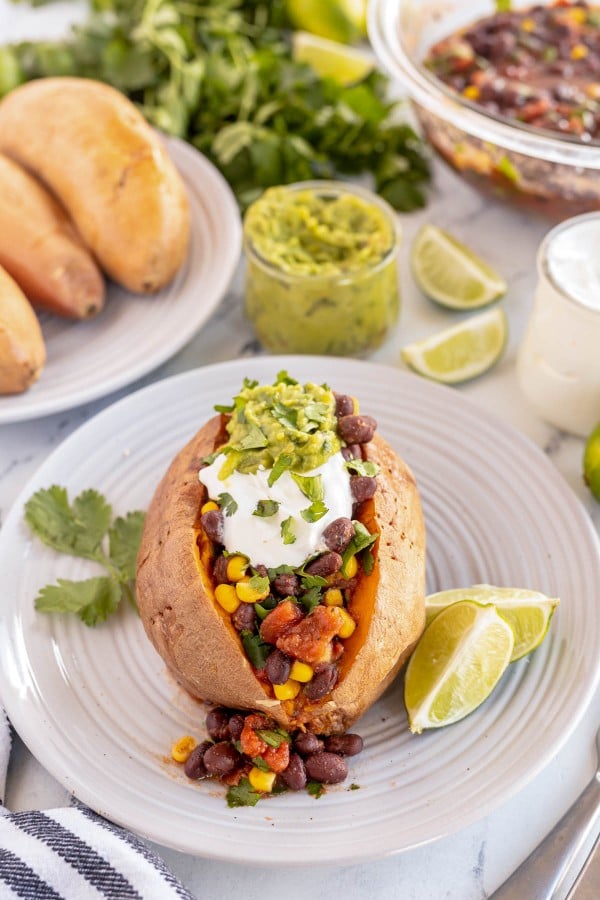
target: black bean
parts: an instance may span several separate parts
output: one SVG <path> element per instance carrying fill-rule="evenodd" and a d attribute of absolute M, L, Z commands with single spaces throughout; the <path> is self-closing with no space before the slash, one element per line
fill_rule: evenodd
<path fill-rule="evenodd" d="M 210 540 L 216 543 L 223 543 L 224 524 L 223 515 L 220 510 L 210 510 L 202 515 L 200 520 L 203 528 L 206 534 Z"/>
<path fill-rule="evenodd" d="M 285 684 L 289 678 L 292 665 L 292 659 L 280 650 L 274 650 L 267 658 L 264 670 L 267 677 L 272 684 Z"/>
<path fill-rule="evenodd" d="M 273 585 L 277 593 L 282 597 L 293 596 L 297 596 L 300 592 L 301 584 L 300 579 L 296 574 L 290 573 L 276 575 Z"/>
<path fill-rule="evenodd" d="M 325 739 L 325 750 L 343 756 L 353 756 L 359 754 L 363 749 L 363 740 L 360 735 L 352 733 L 341 735 L 334 735 Z"/>
<path fill-rule="evenodd" d="M 369 416 L 351 415 L 341 417 L 338 421 L 338 431 L 343 440 L 348 444 L 361 444 L 369 442 L 373 438 L 377 425 L 376 420 Z"/>
<path fill-rule="evenodd" d="M 341 417 L 351 415 L 354 413 L 354 401 L 351 395 L 339 394 L 334 391 L 335 401 L 335 414 L 338 418 Z"/>
<path fill-rule="evenodd" d="M 305 569 L 308 574 L 323 577 L 327 577 L 334 574 L 340 570 L 343 561 L 341 555 L 334 551 L 327 551 L 310 563 Z"/>
<path fill-rule="evenodd" d="M 303 756 L 305 756 L 324 750 L 324 742 L 313 733 L 311 732 L 301 732 L 293 739 L 293 746 L 295 750 Z"/>
<path fill-rule="evenodd" d="M 301 790 L 306 786 L 307 778 L 306 768 L 303 760 L 298 754 L 292 753 L 287 767 L 284 771 L 280 773 L 280 777 L 289 789 L 295 791 Z"/>
<path fill-rule="evenodd" d="M 241 631 L 247 630 L 252 632 L 254 629 L 256 618 L 256 614 L 253 603 L 244 603 L 243 603 L 238 607 L 232 615 L 231 620 L 236 630 Z"/>
<path fill-rule="evenodd" d="M 338 676 L 337 667 L 331 663 L 320 663 L 315 666 L 314 673 L 312 680 L 305 685 L 304 694 L 311 700 L 319 700 L 328 695 L 337 682 Z"/>
<path fill-rule="evenodd" d="M 227 574 L 228 558 L 221 555 L 216 558 L 213 569 L 213 575 L 214 579 L 218 584 L 227 583 L 229 579 L 228 580 Z"/>
<path fill-rule="evenodd" d="M 245 716 L 239 713 L 234 713 L 229 720 L 229 729 L 231 740 L 236 741 L 240 739 L 245 722 Z"/>
<path fill-rule="evenodd" d="M 206 726 L 208 734 L 213 741 L 224 741 L 229 740 L 230 736 L 229 728 L 228 724 L 229 720 L 229 715 L 227 710 L 223 708 L 218 707 L 213 709 L 207 714 L 206 721 Z"/>
<path fill-rule="evenodd" d="M 373 497 L 377 489 L 377 481 L 375 477 L 356 475 L 352 475 L 350 479 L 350 485 L 352 496 L 356 502 L 362 502 Z"/>
<path fill-rule="evenodd" d="M 212 775 L 226 775 L 233 771 L 237 766 L 241 758 L 239 753 L 231 743 L 227 742 L 221 742 L 212 745 L 206 751 L 203 758 L 204 764 L 208 773 Z"/>
<path fill-rule="evenodd" d="M 267 567 L 261 564 L 258 565 L 254 567 L 256 574 L 257 574 L 262 577 L 267 577 L 268 575 L 268 571 Z"/>
<path fill-rule="evenodd" d="M 348 768 L 341 756 L 329 752 L 323 751 L 310 755 L 305 761 L 306 772 L 309 778 L 326 784 L 336 784 L 344 781 L 348 774 Z"/>
<path fill-rule="evenodd" d="M 204 741 L 196 746 L 184 764 L 184 770 L 187 777 L 191 779 L 199 779 L 207 777 L 208 773 L 203 760 L 204 754 L 213 744 L 209 741 Z"/>
<path fill-rule="evenodd" d="M 354 527 L 350 518 L 341 517 L 331 522 L 324 531 L 322 536 L 324 542 L 328 549 L 339 553 L 343 553 L 354 535 Z"/>

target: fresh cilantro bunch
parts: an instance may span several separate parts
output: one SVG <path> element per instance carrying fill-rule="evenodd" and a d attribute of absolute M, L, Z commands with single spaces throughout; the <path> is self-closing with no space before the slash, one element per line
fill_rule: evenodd
<path fill-rule="evenodd" d="M 63 553 L 92 560 L 102 565 L 108 574 L 79 581 L 58 579 L 57 583 L 42 588 L 35 600 L 35 608 L 41 612 L 69 612 L 77 614 L 86 625 L 93 626 L 103 621 L 118 608 L 123 598 L 136 607 L 133 589 L 136 571 L 136 560 L 145 514 L 139 510 L 113 520 L 111 506 L 99 492 L 90 489 L 81 492 L 70 505 L 66 489 L 57 485 L 36 492 L 25 505 L 25 519 L 33 533 L 49 546 Z"/>
<path fill-rule="evenodd" d="M 93 0 L 88 22 L 73 28 L 70 38 L 56 42 L 27 42 L 0 49 L 0 96 L 24 80 L 45 76 L 72 75 L 95 78 L 111 83 L 137 103 L 148 120 L 166 132 L 187 139 L 213 160 L 228 180 L 244 208 L 269 186 L 314 178 L 334 177 L 337 173 L 373 173 L 376 189 L 398 210 L 406 211 L 422 206 L 430 169 L 420 140 L 410 126 L 398 120 L 395 105 L 387 99 L 388 79 L 375 71 L 354 86 L 341 86 L 332 79 L 320 77 L 310 66 L 294 61 L 283 0 Z"/>

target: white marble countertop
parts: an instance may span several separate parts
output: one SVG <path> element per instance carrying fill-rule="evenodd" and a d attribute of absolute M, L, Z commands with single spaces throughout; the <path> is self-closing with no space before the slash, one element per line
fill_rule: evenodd
<path fill-rule="evenodd" d="M 515 797 L 477 824 L 421 848 L 359 866 L 294 870 L 293 878 L 280 869 L 252 868 L 190 857 L 157 847 L 172 869 L 198 898 L 278 900 L 284 891 L 288 900 L 327 900 L 334 895 L 350 899 L 402 897 L 406 900 L 482 900 L 496 889 L 561 816 L 591 777 L 596 765 L 592 741 L 600 718 L 600 698 L 598 694 L 584 719 L 549 766 Z M 400 368 L 399 347 L 458 321 L 455 314 L 439 309 L 420 296 L 408 272 L 407 253 L 413 235 L 422 222 L 433 222 L 452 231 L 490 261 L 507 278 L 510 288 L 502 303 L 510 323 L 510 340 L 504 358 L 492 372 L 458 389 L 517 428 L 544 449 L 600 529 L 600 508 L 583 485 L 581 471 L 582 441 L 556 431 L 534 416 L 520 392 L 515 375 L 515 356 L 531 308 L 535 277 L 535 249 L 549 225 L 481 198 L 446 169 L 436 165 L 435 180 L 427 210 L 402 218 L 404 237 L 402 260 L 403 311 L 396 331 L 372 359 Z M 21 424 L 0 426 L 0 525 L 24 484 L 56 445 L 81 424 L 116 399 L 143 385 L 199 365 L 259 354 L 259 348 L 241 309 L 241 280 L 240 275 L 208 324 L 175 358 L 143 380 L 118 393 L 69 412 Z M 68 804 L 69 796 L 17 740 L 8 772 L 7 808 L 18 810 Z M 69 3 L 34 11 L 0 0 L 0 39 L 57 33 Z"/>

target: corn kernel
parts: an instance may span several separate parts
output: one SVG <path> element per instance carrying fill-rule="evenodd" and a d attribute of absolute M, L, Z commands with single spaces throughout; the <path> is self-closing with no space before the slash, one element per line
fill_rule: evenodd
<path fill-rule="evenodd" d="M 174 760 L 179 763 L 185 763 L 196 746 L 196 741 L 191 735 L 185 735 L 175 742 L 172 746 L 171 751 L 171 755 Z"/>
<path fill-rule="evenodd" d="M 343 569 L 343 573 L 346 578 L 350 579 L 354 577 L 357 573 L 358 569 L 358 564 L 356 556 L 352 556 L 347 562 Z"/>
<path fill-rule="evenodd" d="M 343 620 L 342 624 L 338 630 L 338 636 L 343 639 L 349 638 L 352 635 L 356 628 L 356 623 L 354 620 L 345 608 L 340 608 L 340 613 L 342 614 Z"/>
<path fill-rule="evenodd" d="M 532 32 L 535 30 L 536 24 L 534 20 L 530 18 L 525 18 L 521 23 L 520 28 L 527 32 Z"/>
<path fill-rule="evenodd" d="M 579 7 L 576 7 L 564 10 L 561 17 L 575 24 L 581 25 L 585 23 L 587 17 L 587 13 L 586 9 Z"/>
<path fill-rule="evenodd" d="M 471 100 L 475 100 L 479 99 L 480 95 L 480 89 L 475 85 L 468 85 L 463 91 L 463 96 Z"/>
<path fill-rule="evenodd" d="M 248 774 L 248 779 L 255 790 L 262 793 L 268 793 L 272 791 L 276 776 L 275 772 L 261 770 L 257 767 L 253 767 Z"/>
<path fill-rule="evenodd" d="M 217 601 L 223 609 L 231 614 L 235 612 L 240 605 L 240 601 L 236 593 L 236 589 L 233 585 L 225 584 L 219 584 L 215 589 L 215 597 Z"/>
<path fill-rule="evenodd" d="M 299 682 L 288 678 L 288 681 L 283 684 L 277 685 L 273 685 L 273 688 L 275 696 L 279 701 L 294 699 L 299 693 L 301 686 Z"/>
<path fill-rule="evenodd" d="M 234 555 L 229 558 L 227 565 L 227 577 L 230 582 L 237 582 L 244 578 L 248 564 L 248 560 L 245 556 L 239 555 Z"/>
<path fill-rule="evenodd" d="M 326 606 L 335 606 L 339 607 L 343 606 L 344 601 L 342 593 L 340 589 L 334 588 L 330 588 L 325 592 L 324 597 L 324 602 Z"/>
<path fill-rule="evenodd" d="M 235 586 L 235 590 L 238 598 L 241 602 L 250 603 L 259 602 L 267 597 L 270 591 L 268 586 L 264 591 L 250 586 L 250 578 L 246 576 L 238 581 Z"/>
<path fill-rule="evenodd" d="M 210 511 L 220 510 L 217 503 L 213 501 L 208 501 L 203 504 L 200 511 L 202 515 Z"/>
<path fill-rule="evenodd" d="M 358 416 L 359 412 L 359 402 L 357 398 L 353 396 L 352 395 L 353 409 L 353 414 Z"/>
<path fill-rule="evenodd" d="M 585 45 L 581 44 L 575 44 L 571 50 L 570 55 L 573 60 L 580 60 L 586 58 L 589 52 L 588 49 Z"/>
<path fill-rule="evenodd" d="M 591 99 L 600 100 L 600 83 L 591 83 L 586 86 L 586 93 Z"/>
<path fill-rule="evenodd" d="M 295 660 L 290 671 L 290 679 L 297 682 L 306 683 L 312 680 L 314 673 L 313 668 L 309 665 L 298 660 Z"/>

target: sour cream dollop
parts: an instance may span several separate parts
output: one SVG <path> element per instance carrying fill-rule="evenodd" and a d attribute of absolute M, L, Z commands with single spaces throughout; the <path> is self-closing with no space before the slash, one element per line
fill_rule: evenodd
<path fill-rule="evenodd" d="M 312 504 L 288 472 L 284 472 L 272 486 L 267 485 L 270 470 L 260 469 L 255 473 L 242 473 L 235 471 L 222 480 L 218 477 L 224 462 L 224 456 L 217 457 L 212 464 L 200 470 L 199 479 L 206 487 L 210 498 L 216 500 L 224 491 L 232 497 L 238 508 L 230 515 L 224 515 L 224 547 L 229 552 L 239 552 L 248 557 L 252 564 L 275 568 L 281 565 L 299 567 L 310 557 L 327 549 L 323 541 L 323 533 L 329 524 L 340 517 L 351 518 L 353 501 L 350 486 L 350 478 L 342 454 L 338 451 L 322 465 L 302 475 L 307 477 L 322 476 L 323 498 L 327 511 L 316 523 L 307 522 L 300 514 Z M 279 504 L 276 514 L 266 517 L 254 515 L 258 503 L 267 499 Z M 296 538 L 293 543 L 283 544 L 282 523 L 292 517 L 291 529 Z"/>

